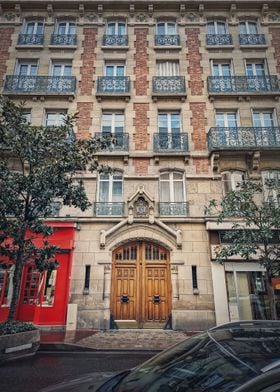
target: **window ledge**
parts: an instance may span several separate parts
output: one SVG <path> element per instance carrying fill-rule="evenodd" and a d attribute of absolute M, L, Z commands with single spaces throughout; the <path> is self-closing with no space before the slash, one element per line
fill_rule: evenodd
<path fill-rule="evenodd" d="M 102 45 L 101 48 L 103 50 L 128 50 L 129 48 L 129 46 L 123 45 L 124 46 L 120 45 L 117 46 L 113 45 Z"/>
<path fill-rule="evenodd" d="M 15 48 L 18 49 L 33 49 L 42 50 L 44 47 L 44 45 L 39 44 L 41 45 L 24 44 L 26 45 L 15 45 Z"/>
<path fill-rule="evenodd" d="M 250 45 L 246 44 L 242 45 L 241 44 L 239 45 L 240 49 L 263 49 L 268 48 L 268 44 L 258 44 Z"/>
<path fill-rule="evenodd" d="M 234 49 L 234 45 L 206 45 L 206 49 L 227 49 L 231 50 Z"/>
<path fill-rule="evenodd" d="M 154 48 L 154 50 L 181 50 L 182 48 L 182 46 L 180 45 L 155 45 Z"/>

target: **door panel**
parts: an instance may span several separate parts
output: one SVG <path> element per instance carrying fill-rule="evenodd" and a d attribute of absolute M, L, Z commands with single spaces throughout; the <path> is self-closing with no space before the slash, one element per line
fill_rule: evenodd
<path fill-rule="evenodd" d="M 123 321 L 136 320 L 138 327 L 147 326 L 152 323 L 164 323 L 168 318 L 170 311 L 171 296 L 170 287 L 171 287 L 169 265 L 169 252 L 164 248 L 152 243 L 144 242 L 127 244 L 115 250 L 113 254 L 113 267 L 112 278 L 111 301 L 111 312 L 114 320 Z"/>

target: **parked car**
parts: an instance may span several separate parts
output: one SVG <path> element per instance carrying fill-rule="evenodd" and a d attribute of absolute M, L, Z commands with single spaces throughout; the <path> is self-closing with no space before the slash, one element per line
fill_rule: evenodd
<path fill-rule="evenodd" d="M 280 321 L 249 321 L 245 322 L 231 323 L 216 327 L 198 335 L 192 337 L 164 351 L 136 368 L 120 373 L 93 390 L 97 392 L 276 392 L 280 391 Z M 76 382 L 75 388 L 56 389 L 58 391 L 85 391 L 90 389 L 84 389 L 85 384 L 81 382 L 82 390 Z"/>

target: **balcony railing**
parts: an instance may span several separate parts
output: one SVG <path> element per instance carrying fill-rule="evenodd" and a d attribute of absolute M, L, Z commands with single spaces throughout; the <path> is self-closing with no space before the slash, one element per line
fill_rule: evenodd
<path fill-rule="evenodd" d="M 181 94 L 185 94 L 186 92 L 185 78 L 182 76 L 156 76 L 154 77 L 153 78 L 153 93 L 156 94 L 160 94 L 167 95 L 171 94 L 174 95 Z"/>
<path fill-rule="evenodd" d="M 187 152 L 188 150 L 188 137 L 187 133 L 173 134 L 162 134 L 156 133 L 158 134 L 154 134 L 154 152 Z"/>
<path fill-rule="evenodd" d="M 43 45 L 44 37 L 44 35 L 40 34 L 19 34 L 17 44 L 20 45 Z"/>
<path fill-rule="evenodd" d="M 113 134 L 107 133 L 103 133 L 99 132 L 101 133 L 95 133 L 95 137 L 98 138 L 109 136 L 112 137 L 113 142 L 112 143 L 107 149 L 106 147 L 106 151 L 112 151 L 112 152 L 116 151 L 120 151 L 120 152 L 124 151 L 128 151 L 129 147 L 129 137 L 128 133 L 117 133 Z"/>
<path fill-rule="evenodd" d="M 235 93 L 258 92 L 280 92 L 280 87 L 278 79 L 275 75 L 270 76 L 266 75 L 267 76 L 223 76 L 219 77 L 213 76 L 208 77 L 208 93 Z"/>
<path fill-rule="evenodd" d="M 97 216 L 122 216 L 124 211 L 124 203 L 122 202 L 111 202 L 113 203 L 105 202 L 97 202 L 95 203 L 94 204 L 94 214 Z"/>
<path fill-rule="evenodd" d="M 263 34 L 241 34 L 240 33 L 239 38 L 240 45 L 264 45 L 266 44 L 265 35 Z"/>
<path fill-rule="evenodd" d="M 171 216 L 187 216 L 189 213 L 189 204 L 186 202 L 160 202 L 159 205 L 159 213 L 160 215 Z"/>
<path fill-rule="evenodd" d="M 103 46 L 128 46 L 128 36 L 126 35 L 104 35 L 103 38 Z"/>
<path fill-rule="evenodd" d="M 55 76 L 25 76 L 7 75 L 5 81 L 4 88 L 4 92 L 9 93 L 25 93 L 58 94 L 74 94 L 76 87 L 76 78 L 69 76 L 63 76 L 59 77 Z"/>
<path fill-rule="evenodd" d="M 53 34 L 51 38 L 51 45 L 56 45 L 61 46 L 59 45 L 66 46 L 75 46 L 77 43 L 77 35 L 75 34 L 65 34 L 67 35 L 61 34 Z"/>
<path fill-rule="evenodd" d="M 118 94 L 129 93 L 130 91 L 130 79 L 129 77 L 119 76 L 106 76 L 102 77 L 98 77 L 97 84 L 97 93 L 114 94 Z"/>
<path fill-rule="evenodd" d="M 158 46 L 179 46 L 180 44 L 180 39 L 179 35 L 156 35 L 155 38 L 155 45 Z"/>
<path fill-rule="evenodd" d="M 280 149 L 280 127 L 214 127 L 209 130 L 208 135 L 208 147 L 210 151 L 217 150 L 232 150 L 255 149 Z"/>
<path fill-rule="evenodd" d="M 211 46 L 222 45 L 220 46 L 232 45 L 232 35 L 230 34 L 207 34 L 206 39 L 206 44 Z"/>

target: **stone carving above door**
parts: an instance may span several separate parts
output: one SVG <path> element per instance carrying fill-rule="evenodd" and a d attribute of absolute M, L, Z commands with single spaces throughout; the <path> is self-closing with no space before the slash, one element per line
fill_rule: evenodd
<path fill-rule="evenodd" d="M 155 204 L 154 200 L 145 190 L 143 185 L 140 185 L 137 190 L 128 200 L 128 222 L 131 223 L 136 219 L 147 220 L 151 223 L 154 223 L 154 214 Z"/>

